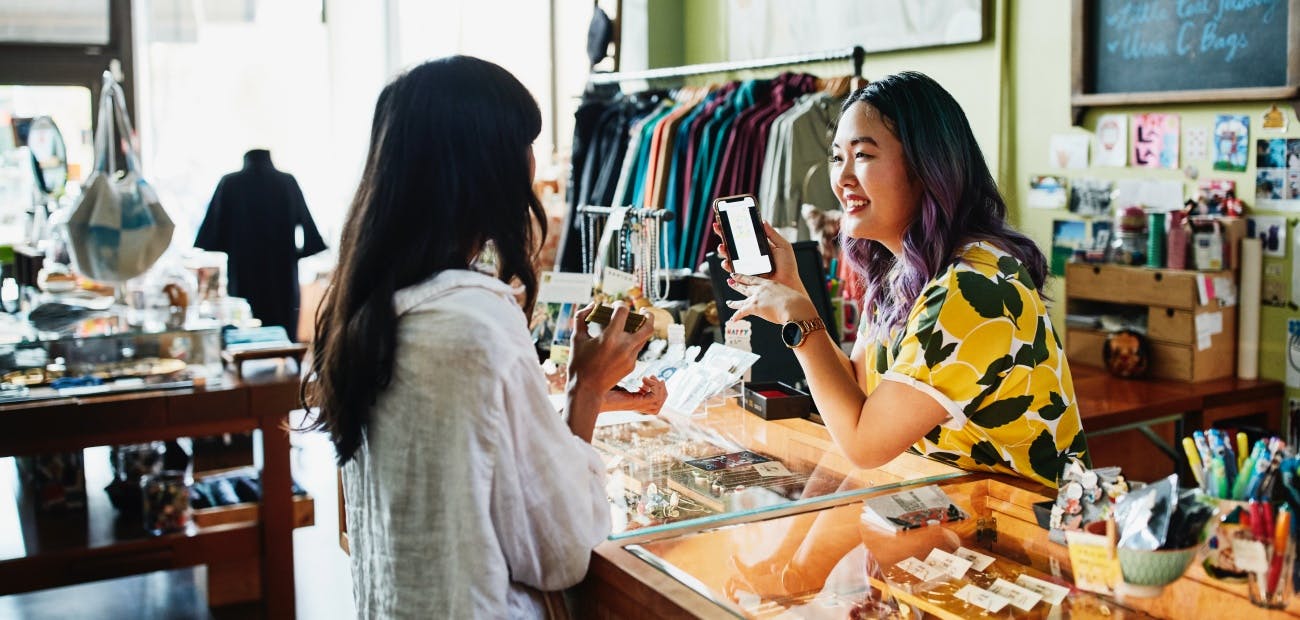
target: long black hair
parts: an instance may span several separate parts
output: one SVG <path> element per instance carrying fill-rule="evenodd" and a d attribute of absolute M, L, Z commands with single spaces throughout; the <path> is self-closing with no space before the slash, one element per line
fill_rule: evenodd
<path fill-rule="evenodd" d="M 540 133 L 541 115 L 535 99 L 516 78 L 500 66 L 474 57 L 454 56 L 426 62 L 401 75 L 384 88 L 376 104 L 366 165 L 342 232 L 338 265 L 317 314 L 310 375 L 299 390 L 303 405 L 320 408 L 309 428 L 329 432 L 340 466 L 351 459 L 362 442 L 376 397 L 390 384 L 395 350 L 397 322 L 393 299 L 398 290 L 424 281 L 447 269 L 468 269 L 477 255 L 490 248 L 495 256 L 498 277 L 506 283 L 517 279 L 526 290 L 526 308 L 530 309 L 536 297 L 537 278 L 532 259 L 545 235 L 545 217 L 531 186 L 531 144 Z"/>
<path fill-rule="evenodd" d="M 918 215 L 904 234 L 901 254 L 896 256 L 879 241 L 850 238 L 842 232 L 842 243 L 847 260 L 864 279 L 866 291 L 861 316 L 874 317 L 867 335 L 879 339 L 903 324 L 926 283 L 951 264 L 961 244 L 986 240 L 1016 258 L 1025 268 L 1033 281 L 1022 284 L 1041 292 L 1048 272 L 1046 259 L 1036 244 L 1006 222 L 1008 210 L 960 105 L 942 86 L 924 74 L 908 71 L 884 77 L 849 95 L 842 107 L 841 118 L 855 103 L 864 102 L 878 110 L 887 126 L 900 141 L 910 174 L 919 180 L 923 193 Z"/>

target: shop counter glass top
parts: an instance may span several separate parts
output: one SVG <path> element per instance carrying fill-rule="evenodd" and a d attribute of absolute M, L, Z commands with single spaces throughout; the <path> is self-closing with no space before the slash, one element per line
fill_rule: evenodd
<path fill-rule="evenodd" d="M 730 402 L 694 416 L 661 415 L 649 416 L 616 412 L 602 414 L 591 442 L 605 459 L 615 541 L 748 519 L 756 515 L 832 505 L 850 501 L 865 494 L 915 483 L 937 482 L 965 476 L 968 472 L 908 452 L 876 469 L 857 469 L 837 450 L 823 426 L 803 419 L 767 421 Z"/>
<path fill-rule="evenodd" d="M 894 534 L 862 521 L 861 501 L 801 514 L 731 525 L 625 546 L 627 551 L 740 618 L 914 618 L 910 610 L 941 618 L 998 617 L 1015 618 L 1152 618 L 1134 606 L 1072 588 L 1065 548 L 1046 542 L 1046 530 L 1039 536 L 1017 516 L 1016 488 L 991 488 L 996 482 L 976 476 L 938 484 L 967 515 L 966 519 Z M 1064 598 L 1058 605 L 1044 599 L 1024 610 L 1009 605 L 991 614 L 957 597 L 957 592 L 967 585 L 988 589 L 997 580 L 1026 583 L 1048 590 L 1055 587 Z M 942 576 L 921 580 L 903 568 L 913 558 L 924 563 L 933 549 L 955 552 L 960 548 L 974 550 L 993 560 L 981 570 L 968 569 L 961 578 Z"/>

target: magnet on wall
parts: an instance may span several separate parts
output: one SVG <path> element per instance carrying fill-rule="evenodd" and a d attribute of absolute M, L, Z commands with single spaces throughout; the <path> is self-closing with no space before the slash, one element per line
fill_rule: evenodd
<path fill-rule="evenodd" d="M 1270 131 L 1285 132 L 1287 129 L 1287 114 L 1274 103 L 1269 110 L 1263 114 L 1262 129 Z"/>

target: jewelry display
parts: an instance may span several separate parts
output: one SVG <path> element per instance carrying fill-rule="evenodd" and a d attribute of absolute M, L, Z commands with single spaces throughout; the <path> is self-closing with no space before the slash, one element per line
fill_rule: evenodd
<path fill-rule="evenodd" d="M 767 505 L 799 499 L 809 481 L 811 468 L 794 466 L 755 452 L 737 449 L 722 437 L 712 437 L 694 428 L 675 426 L 658 418 L 596 427 L 591 443 L 604 455 L 612 475 L 621 477 L 622 498 L 611 497 L 611 502 L 626 510 L 628 523 L 633 527 L 640 528 L 737 510 L 750 506 Z"/>
<path fill-rule="evenodd" d="M 668 279 L 664 273 L 665 255 L 661 232 L 664 222 L 672 220 L 672 212 L 653 209 L 634 209 L 627 207 L 580 206 L 580 235 L 583 271 L 594 275 L 598 284 L 603 279 L 601 271 L 607 264 L 632 275 L 648 300 L 653 303 L 667 299 Z M 608 230 L 611 221 L 617 230 Z"/>

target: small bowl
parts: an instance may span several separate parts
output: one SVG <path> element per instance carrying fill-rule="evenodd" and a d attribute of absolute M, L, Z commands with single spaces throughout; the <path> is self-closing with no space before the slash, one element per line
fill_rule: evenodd
<path fill-rule="evenodd" d="M 1127 595 L 1140 598 L 1147 598 L 1159 596 L 1165 586 L 1178 580 L 1194 560 L 1200 545 L 1183 549 L 1171 550 L 1138 550 L 1119 548 L 1118 553 L 1124 582 L 1122 590 Z"/>

